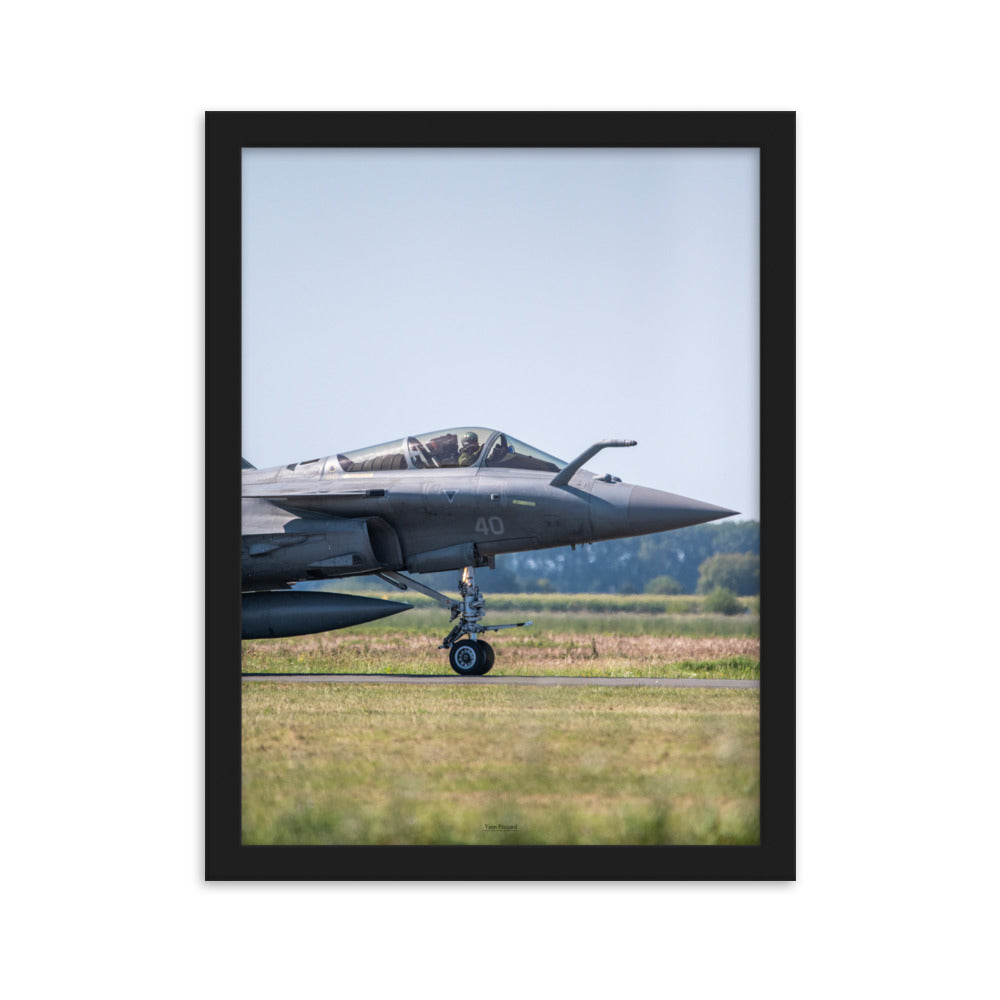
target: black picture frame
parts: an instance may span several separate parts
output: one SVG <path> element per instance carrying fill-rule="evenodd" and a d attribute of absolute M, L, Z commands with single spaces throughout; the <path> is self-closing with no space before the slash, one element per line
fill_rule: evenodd
<path fill-rule="evenodd" d="M 538 872 L 546 881 L 791 880 L 795 878 L 795 162 L 795 112 L 211 112 L 206 113 L 205 248 L 205 389 L 206 587 L 205 616 L 205 880 L 416 881 L 469 880 L 522 880 Z M 250 846 L 241 844 L 240 504 L 241 384 L 241 172 L 244 147 L 357 147 L 757 147 L 760 151 L 760 272 L 761 708 L 761 842 L 759 846 L 399 846 Z"/>

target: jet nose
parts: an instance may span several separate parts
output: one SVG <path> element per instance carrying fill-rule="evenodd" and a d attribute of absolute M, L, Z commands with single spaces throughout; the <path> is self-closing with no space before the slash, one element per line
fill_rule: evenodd
<path fill-rule="evenodd" d="M 738 512 L 685 497 L 636 485 L 630 495 L 628 509 L 629 526 L 636 535 L 669 530 L 698 524 L 734 515 Z"/>

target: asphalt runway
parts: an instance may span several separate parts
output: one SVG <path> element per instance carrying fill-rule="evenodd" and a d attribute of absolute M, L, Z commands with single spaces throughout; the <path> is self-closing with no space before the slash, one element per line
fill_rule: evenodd
<path fill-rule="evenodd" d="M 273 681 L 292 683 L 343 683 L 495 685 L 636 687 L 759 689 L 759 680 L 666 678 L 620 678 L 564 676 L 490 676 L 468 677 L 457 675 L 317 674 L 242 674 L 244 682 Z"/>

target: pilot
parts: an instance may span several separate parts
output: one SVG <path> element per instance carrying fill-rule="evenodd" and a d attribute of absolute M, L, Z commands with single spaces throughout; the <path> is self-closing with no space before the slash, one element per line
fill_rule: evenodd
<path fill-rule="evenodd" d="M 459 466 L 468 466 L 474 464 L 478 458 L 482 447 L 479 443 L 478 436 L 475 432 L 468 431 L 462 436 L 462 445 L 459 452 L 458 463 Z"/>

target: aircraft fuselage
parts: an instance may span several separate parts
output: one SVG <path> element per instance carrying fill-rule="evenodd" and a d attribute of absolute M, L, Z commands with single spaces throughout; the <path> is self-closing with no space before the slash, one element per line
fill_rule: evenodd
<path fill-rule="evenodd" d="M 244 592 L 244 638 L 289 635 L 346 627 L 406 609 L 409 605 L 329 594 L 306 596 L 304 592 L 287 593 L 294 584 L 377 573 L 404 590 L 415 586 L 450 608 L 460 622 L 443 642 L 452 652 L 452 666 L 461 673 L 485 672 L 492 664 L 488 645 L 477 638 L 481 632 L 506 626 L 483 626 L 484 605 L 474 579 L 474 568 L 491 565 L 499 554 L 581 544 L 670 530 L 732 515 L 734 511 L 590 472 L 581 466 L 602 448 L 632 446 L 634 441 L 597 442 L 568 464 L 500 432 L 482 428 L 456 428 L 285 466 L 257 470 L 244 462 L 242 508 L 242 584 Z M 399 574 L 426 573 L 462 568 L 461 600 L 457 602 Z"/>

